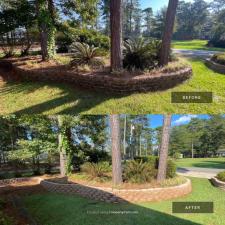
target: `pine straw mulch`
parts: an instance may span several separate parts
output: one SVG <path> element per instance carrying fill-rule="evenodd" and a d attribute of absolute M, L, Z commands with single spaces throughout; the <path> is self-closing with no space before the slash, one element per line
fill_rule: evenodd
<path fill-rule="evenodd" d="M 107 178 L 104 180 L 105 179 L 95 178 L 89 177 L 82 174 L 76 174 L 69 177 L 69 183 L 80 184 L 85 186 L 91 186 L 103 188 L 107 188 L 126 189 L 140 189 L 157 188 L 170 187 L 180 185 L 186 182 L 186 179 L 183 177 L 178 176 L 174 178 L 167 179 L 164 181 L 160 183 L 161 182 L 157 182 L 154 178 L 151 182 L 145 183 L 135 183 L 125 182 L 120 185 L 121 186 L 114 187 L 112 182 L 111 179 Z"/>

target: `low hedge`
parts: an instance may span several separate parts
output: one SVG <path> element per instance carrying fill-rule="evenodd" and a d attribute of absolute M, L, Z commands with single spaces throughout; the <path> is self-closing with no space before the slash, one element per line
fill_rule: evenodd
<path fill-rule="evenodd" d="M 223 53 L 220 53 L 213 55 L 211 59 L 212 61 L 222 65 L 225 65 L 225 54 Z"/>
<path fill-rule="evenodd" d="M 135 160 L 138 161 L 147 162 L 154 166 L 155 169 L 158 169 L 159 159 L 159 157 L 157 156 L 145 156 L 143 157 L 135 157 Z M 170 159 L 168 159 L 167 164 L 167 178 L 172 178 L 176 176 L 176 164 Z"/>
<path fill-rule="evenodd" d="M 217 178 L 221 181 L 225 182 L 225 171 L 224 171 L 222 172 L 221 172 L 217 174 Z"/>

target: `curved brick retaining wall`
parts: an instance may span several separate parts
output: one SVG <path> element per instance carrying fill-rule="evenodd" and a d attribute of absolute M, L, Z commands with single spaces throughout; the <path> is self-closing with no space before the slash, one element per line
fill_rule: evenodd
<path fill-rule="evenodd" d="M 220 73 L 225 74 L 225 66 L 217 63 L 213 61 L 210 59 L 206 59 L 205 64 L 211 69 L 216 72 Z"/>
<path fill-rule="evenodd" d="M 91 199 L 108 202 L 122 202 L 126 201 L 131 202 L 146 202 L 166 200 L 175 198 L 186 195 L 186 194 L 190 193 L 192 189 L 190 180 L 187 179 L 186 183 L 178 186 L 161 188 L 139 189 L 122 189 L 102 188 L 98 187 L 86 186 L 78 184 L 60 184 L 45 180 L 41 181 L 41 185 L 46 189 L 51 192 L 61 193 L 68 194 L 78 194 L 84 197 L 87 197 Z"/>
<path fill-rule="evenodd" d="M 217 187 L 219 187 L 225 190 L 225 182 L 219 180 L 215 177 L 214 177 L 212 178 L 211 179 L 212 183 Z"/>
<path fill-rule="evenodd" d="M 57 66 L 57 68 L 52 68 L 32 69 L 28 69 L 24 67 L 23 63 L 18 62 L 11 60 L 1 60 L 0 65 L 9 67 L 11 65 L 14 72 L 20 79 L 30 81 L 44 81 L 66 83 L 73 84 L 76 86 L 81 87 L 87 89 L 93 89 L 97 91 L 102 90 L 107 92 L 122 93 L 124 94 L 136 92 L 142 92 L 164 90 L 171 88 L 185 81 L 191 77 L 192 73 L 192 69 L 188 67 L 176 72 L 156 74 L 154 75 L 142 75 L 130 77 L 121 77 L 97 73 L 78 74 L 73 71 L 67 70 L 66 71 L 65 66 Z"/>
<path fill-rule="evenodd" d="M 180 197 L 186 195 L 192 191 L 191 182 L 188 178 L 185 183 L 177 186 L 161 188 L 137 189 L 118 189 L 97 187 L 91 186 L 87 186 L 80 184 L 70 184 L 56 183 L 64 181 L 62 179 L 56 180 L 58 179 L 46 180 L 42 178 L 36 177 L 34 178 L 17 178 L 6 180 L 0 180 L 0 191 L 7 188 L 11 184 L 19 182 L 26 182 L 32 181 L 38 184 L 40 183 L 44 188 L 50 192 L 68 194 L 77 194 L 81 196 L 95 200 L 107 202 L 148 202 L 166 200 L 175 198 Z"/>

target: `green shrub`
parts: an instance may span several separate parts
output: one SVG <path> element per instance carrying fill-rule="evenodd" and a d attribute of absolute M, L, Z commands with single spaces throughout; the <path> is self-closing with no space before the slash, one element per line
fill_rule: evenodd
<path fill-rule="evenodd" d="M 81 167 L 81 171 L 86 173 L 93 178 L 101 177 L 105 177 L 107 173 L 109 173 L 111 171 L 111 167 L 109 163 L 110 162 L 105 162 L 93 163 L 88 162 L 84 163 Z"/>
<path fill-rule="evenodd" d="M 213 55 L 211 59 L 213 61 L 219 64 L 224 65 L 225 65 L 225 54 L 223 53 L 219 53 L 214 55 Z"/>
<path fill-rule="evenodd" d="M 85 155 L 88 161 L 90 162 L 97 163 L 103 161 L 111 162 L 111 156 L 107 153 L 109 152 L 103 151 L 102 151 L 90 149 L 91 150 L 86 150 L 85 153 Z"/>
<path fill-rule="evenodd" d="M 174 178 L 176 175 L 176 168 L 177 170 L 176 165 L 172 160 L 168 160 L 167 163 L 167 169 L 166 178 Z"/>
<path fill-rule="evenodd" d="M 212 47 L 216 47 L 225 48 L 225 41 L 224 37 L 225 33 L 225 28 L 223 22 L 222 24 L 218 24 L 215 26 L 214 27 L 212 33 L 213 34 L 211 39 L 208 43 L 208 46 Z"/>
<path fill-rule="evenodd" d="M 135 157 L 135 160 L 139 162 L 142 161 L 148 163 L 149 165 L 157 170 L 158 168 L 159 161 L 159 157 L 157 156 L 149 156 L 145 157 Z M 176 165 L 170 158 L 167 162 L 167 169 L 166 178 L 172 178 L 176 176 Z"/>
<path fill-rule="evenodd" d="M 3 212 L 0 211 L 0 225 L 13 225 L 12 219 L 7 216 L 4 215 Z"/>
<path fill-rule="evenodd" d="M 22 173 L 18 171 L 17 170 L 14 174 L 15 177 L 18 178 L 22 177 Z"/>
<path fill-rule="evenodd" d="M 4 208 L 5 202 L 5 200 L 1 198 L 0 199 L 0 209 Z"/>
<path fill-rule="evenodd" d="M 154 168 L 157 168 L 157 161 L 158 157 L 156 156 L 150 155 L 152 156 L 141 156 L 135 157 L 136 162 L 137 161 L 141 161 L 150 163 Z"/>
<path fill-rule="evenodd" d="M 3 179 L 9 179 L 14 177 L 14 174 L 6 172 L 4 174 L 0 174 L 0 180 Z"/>
<path fill-rule="evenodd" d="M 99 48 L 100 49 L 104 49 L 104 52 L 108 52 L 110 45 L 109 37 L 95 30 L 74 28 L 74 27 L 67 24 L 63 24 L 60 28 L 60 32 L 57 33 L 56 37 L 56 41 L 58 48 L 57 52 L 60 53 L 66 53 L 69 51 L 69 47 L 74 41 L 76 42 L 80 42 L 85 43 L 92 46 L 92 45 Z"/>
<path fill-rule="evenodd" d="M 129 70 L 136 69 L 144 70 L 145 69 L 152 69 L 158 66 L 159 64 L 159 54 L 161 46 L 161 41 L 151 39 L 147 41 L 143 38 L 139 38 L 132 40 L 130 39 L 124 42 L 124 50 L 123 54 L 124 54 L 123 66 Z"/>
<path fill-rule="evenodd" d="M 97 50 L 98 48 L 91 46 L 88 45 L 88 44 L 77 42 L 76 42 L 71 45 L 71 50 L 74 52 L 73 59 L 71 62 L 71 66 L 73 67 L 84 66 L 82 65 L 87 65 L 93 68 L 95 67 L 99 67 L 104 66 L 104 62 L 102 58 L 98 57 L 99 56 Z"/>
<path fill-rule="evenodd" d="M 33 175 L 36 176 L 42 175 L 41 174 L 40 169 L 34 169 L 33 171 Z"/>
<path fill-rule="evenodd" d="M 50 164 L 46 164 L 44 169 L 44 173 L 47 174 L 51 174 L 52 170 L 52 166 Z"/>
<path fill-rule="evenodd" d="M 106 151 L 102 151 L 95 149 L 88 149 L 84 151 L 82 151 L 79 153 L 74 154 L 72 158 L 72 165 L 75 171 L 80 171 L 80 169 L 81 165 L 85 163 L 85 162 L 98 163 L 102 161 L 103 161 L 111 162 L 111 156 Z"/>
<path fill-rule="evenodd" d="M 225 182 L 225 171 L 224 171 L 222 172 L 221 172 L 217 174 L 217 178 L 222 181 Z"/>
<path fill-rule="evenodd" d="M 154 167 L 154 166 L 147 162 L 138 161 L 132 160 L 133 161 L 128 161 L 125 165 L 125 167 L 123 173 L 123 179 L 132 183 L 144 183 L 149 182 L 156 177 L 156 170 Z"/>

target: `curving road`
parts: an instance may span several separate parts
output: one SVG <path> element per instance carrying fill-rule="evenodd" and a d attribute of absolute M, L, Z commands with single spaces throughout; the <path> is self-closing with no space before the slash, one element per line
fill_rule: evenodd
<path fill-rule="evenodd" d="M 216 51 L 212 51 L 202 50 L 190 50 L 176 49 L 171 50 L 176 54 L 179 55 L 186 57 L 193 58 L 199 58 L 204 59 L 209 58 L 215 54 L 220 52 Z"/>
<path fill-rule="evenodd" d="M 190 167 L 183 167 L 181 168 L 177 168 L 177 174 L 181 175 L 186 176 L 194 177 L 205 178 L 209 179 L 215 176 L 220 172 L 224 171 L 224 169 L 220 169 L 206 168 Z"/>

